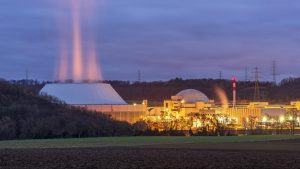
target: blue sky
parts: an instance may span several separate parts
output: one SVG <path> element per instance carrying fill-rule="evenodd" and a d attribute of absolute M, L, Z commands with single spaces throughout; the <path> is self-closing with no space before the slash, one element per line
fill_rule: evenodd
<path fill-rule="evenodd" d="M 165 80 L 176 77 L 189 78 L 217 78 L 220 69 L 226 79 L 234 75 L 240 79 L 244 79 L 244 69 L 248 67 L 250 73 L 252 68 L 258 66 L 262 72 L 261 77 L 265 80 L 271 80 L 271 65 L 273 60 L 277 60 L 279 78 L 300 75 L 299 65 L 300 61 L 300 1 L 290 0 L 189 0 L 186 1 L 177 0 L 98 0 L 94 5 L 95 12 L 93 16 L 87 11 L 83 11 L 82 27 L 83 33 L 83 45 L 88 43 L 87 34 L 91 31 L 96 42 L 98 57 L 105 79 L 137 80 L 137 71 L 141 70 L 143 80 Z M 58 57 L 60 53 L 60 46 L 62 39 L 71 45 L 71 18 L 69 0 L 0 0 L 0 77 L 8 79 L 19 79 L 25 77 L 25 70 L 29 71 L 30 78 L 42 80 L 53 80 Z"/>

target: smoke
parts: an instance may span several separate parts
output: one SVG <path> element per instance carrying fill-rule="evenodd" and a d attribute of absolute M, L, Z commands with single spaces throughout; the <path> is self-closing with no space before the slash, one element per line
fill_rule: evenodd
<path fill-rule="evenodd" d="M 76 81 L 82 81 L 83 79 L 83 67 L 82 62 L 83 64 L 82 57 L 82 50 L 81 37 L 80 18 L 80 1 L 74 0 L 76 1 L 72 1 L 73 27 L 73 80 Z"/>
<path fill-rule="evenodd" d="M 103 78 L 100 68 L 101 67 L 97 64 L 98 62 L 96 55 L 97 55 L 96 52 L 95 45 L 94 43 L 90 43 L 88 53 L 87 68 L 87 80 L 89 81 L 93 81 L 102 80 Z"/>
<path fill-rule="evenodd" d="M 214 92 L 215 90 L 215 92 L 219 99 L 221 103 L 223 108 L 225 108 L 225 109 L 229 107 L 229 104 L 227 96 L 225 91 L 219 87 L 216 86 Z"/>
<path fill-rule="evenodd" d="M 71 6 L 72 26 L 72 30 L 68 32 L 72 32 L 72 53 L 71 51 L 72 64 L 69 64 L 68 59 L 68 50 L 65 43 L 61 44 L 61 54 L 59 60 L 58 72 L 56 74 L 56 78 L 60 81 L 64 81 L 67 79 L 71 79 L 76 82 L 89 81 L 91 82 L 96 81 L 102 81 L 103 78 L 100 67 L 98 62 L 96 49 L 94 40 L 90 35 L 88 42 L 84 42 L 88 45 L 84 48 L 82 35 L 83 36 L 81 28 L 81 19 L 92 21 L 91 18 L 93 15 L 93 9 L 96 0 L 70 0 L 69 5 Z M 88 34 L 92 35 L 94 30 L 88 30 Z M 89 15 L 82 16 L 83 11 Z M 84 54 L 88 54 L 85 57 Z M 69 74 L 68 72 L 72 72 Z"/>

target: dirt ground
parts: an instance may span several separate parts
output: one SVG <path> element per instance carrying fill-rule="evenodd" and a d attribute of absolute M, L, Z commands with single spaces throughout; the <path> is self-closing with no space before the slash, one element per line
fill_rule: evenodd
<path fill-rule="evenodd" d="M 47 149 L 0 149 L 0 169 L 17 169 L 21 168 L 32 169 L 41 169 L 64 168 L 62 169 L 80 168 L 84 169 L 107 168 L 111 169 L 116 168 L 127 169 L 142 168 L 184 168 L 189 169 L 193 168 L 222 169 L 250 169 L 254 168 L 261 169 L 300 169 L 300 140 L 291 140 L 287 141 L 278 141 L 260 142 L 242 143 L 188 144 L 182 144 L 178 145 L 174 144 L 146 146 L 114 147 L 90 148 Z"/>

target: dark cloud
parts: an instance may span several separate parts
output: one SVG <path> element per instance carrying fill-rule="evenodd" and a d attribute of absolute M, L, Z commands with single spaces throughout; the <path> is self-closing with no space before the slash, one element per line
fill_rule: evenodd
<path fill-rule="evenodd" d="M 300 75 L 298 67 L 300 50 L 299 46 L 300 42 L 300 2 L 289 0 L 285 1 L 279 0 L 225 0 L 191 0 L 187 1 L 177 0 L 132 0 L 128 1 L 120 0 L 101 0 L 95 4 L 95 16 L 90 15 L 90 11 L 84 11 L 82 24 L 83 36 L 83 43 L 87 44 L 92 32 L 97 44 L 97 48 L 105 79 L 135 80 L 137 76 L 137 70 L 141 69 L 145 80 L 156 80 L 173 78 L 177 76 L 188 78 L 217 77 L 220 70 L 224 71 L 224 76 L 229 78 L 233 75 L 243 77 L 245 67 L 251 68 L 258 66 L 263 73 L 262 77 L 266 80 L 270 79 L 272 60 L 277 60 L 280 73 L 284 76 L 296 76 Z M 30 70 L 32 78 L 44 79 L 53 79 L 56 60 L 60 52 L 60 41 L 67 41 L 71 50 L 71 22 L 69 0 L 28 0 L 24 1 L 14 0 L 2 0 L 0 4 L 0 76 L 10 79 L 22 78 L 26 69 Z"/>

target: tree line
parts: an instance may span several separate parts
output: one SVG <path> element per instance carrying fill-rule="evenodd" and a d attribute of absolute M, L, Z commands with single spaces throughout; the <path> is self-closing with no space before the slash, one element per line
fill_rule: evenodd
<path fill-rule="evenodd" d="M 128 81 L 109 81 L 112 85 L 125 100 L 139 100 L 146 99 L 150 101 L 157 101 L 161 102 L 166 99 L 170 99 L 171 96 L 175 95 L 182 90 L 190 88 L 199 90 L 206 94 L 209 98 L 214 100 L 217 102 L 219 101 L 215 91 L 217 87 L 224 90 L 229 100 L 232 98 L 232 81 L 224 79 L 186 79 L 176 78 L 168 81 L 142 82 L 137 82 L 131 83 Z M 288 79 L 283 79 L 280 83 L 276 84 L 272 82 L 265 81 L 259 82 L 259 88 L 260 94 L 259 101 L 267 101 L 273 103 L 288 103 L 293 100 L 300 100 L 300 78 L 286 78 Z M 254 101 L 254 94 L 255 82 L 251 81 L 238 81 L 237 86 L 237 99 L 241 102 Z"/>
<path fill-rule="evenodd" d="M 215 91 L 216 87 L 223 89 L 227 95 L 230 100 L 232 97 L 232 84 L 231 80 L 221 79 L 186 79 L 176 78 L 166 81 L 141 82 L 119 81 L 116 80 L 112 81 L 103 81 L 111 84 L 118 93 L 127 101 L 140 101 L 146 99 L 153 103 L 161 104 L 163 100 L 168 99 L 182 90 L 190 88 L 199 90 L 206 94 L 209 98 L 214 100 L 218 102 L 218 98 Z M 259 82 L 260 97 L 259 100 L 262 101 L 267 101 L 277 103 L 288 103 L 292 100 L 300 100 L 300 78 L 287 78 L 276 84 L 272 82 L 265 81 Z M 237 99 L 240 101 L 254 101 L 254 92 L 255 82 L 251 81 L 238 81 L 237 86 Z M 53 83 L 47 81 L 39 82 L 35 80 L 20 80 L 16 81 L 10 81 L 10 83 L 21 87 L 26 89 L 33 94 L 37 94 L 46 83 Z"/>

